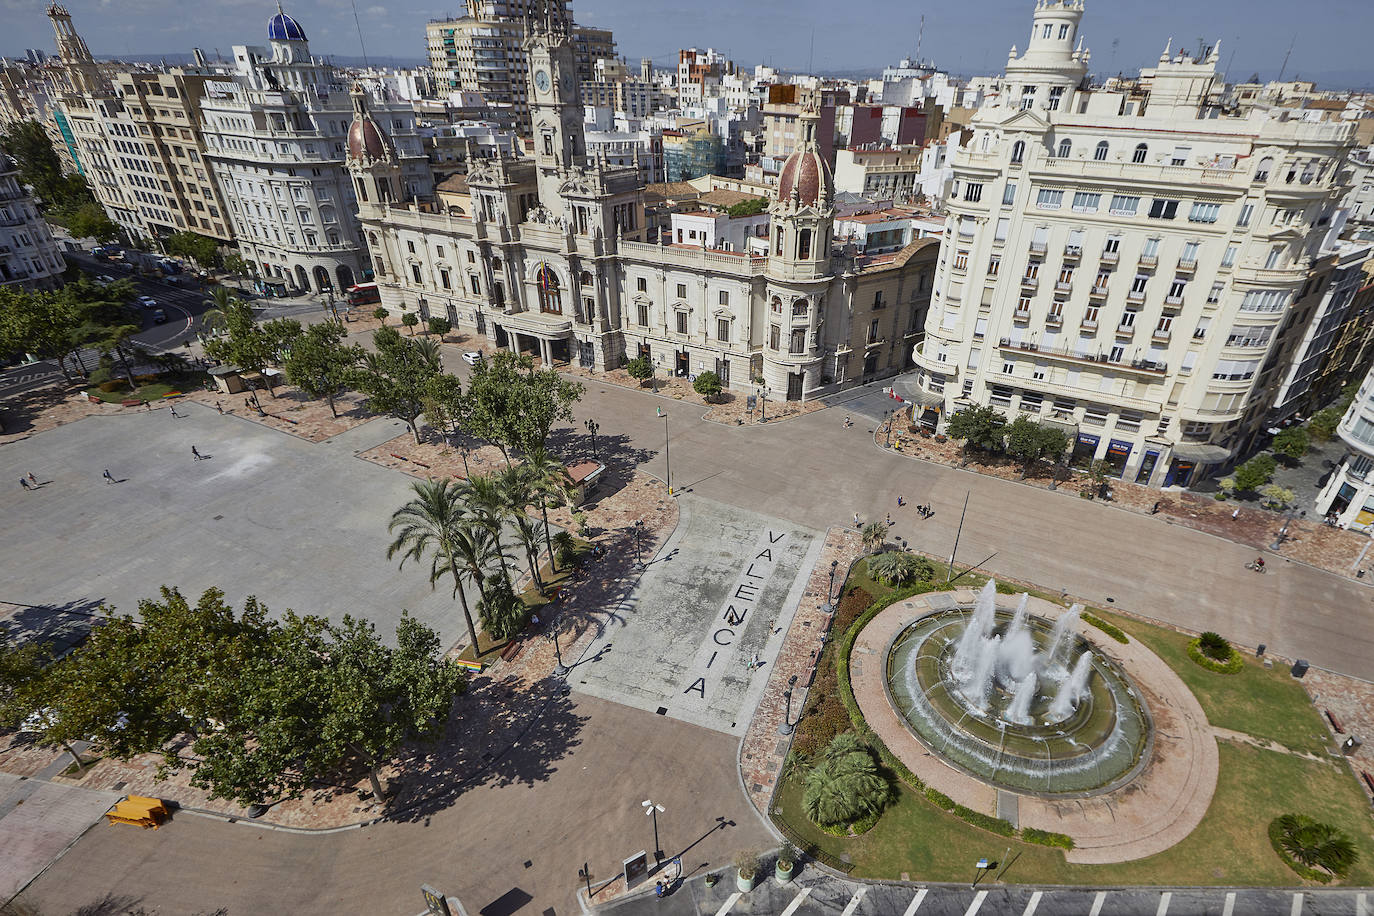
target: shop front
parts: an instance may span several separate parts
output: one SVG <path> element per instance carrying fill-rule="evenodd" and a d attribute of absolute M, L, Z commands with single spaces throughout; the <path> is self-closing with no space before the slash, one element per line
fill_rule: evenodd
<path fill-rule="evenodd" d="M 1103 459 L 1104 464 L 1112 476 L 1123 477 L 1133 447 L 1131 443 L 1118 440 L 1110 440 L 1109 444 Z"/>
<path fill-rule="evenodd" d="M 1159 454 L 1159 450 L 1146 450 L 1142 458 L 1141 463 L 1135 475 L 1135 483 L 1148 485 L 1155 469 L 1158 464 Z"/>
<path fill-rule="evenodd" d="M 1095 458 L 1100 442 L 1100 436 L 1079 433 L 1075 441 L 1069 460 L 1070 467 L 1085 470 L 1089 470 Z"/>

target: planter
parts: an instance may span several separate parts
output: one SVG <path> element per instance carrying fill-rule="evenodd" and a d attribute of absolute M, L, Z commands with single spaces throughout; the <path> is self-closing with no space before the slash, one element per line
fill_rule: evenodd
<path fill-rule="evenodd" d="M 746 878 L 744 873 L 737 873 L 737 889 L 742 893 L 747 893 L 753 889 L 757 880 L 757 874 L 751 874 Z"/>
<path fill-rule="evenodd" d="M 780 860 L 775 866 L 775 880 L 780 884 L 785 884 L 791 881 L 795 870 L 795 863 L 789 864 L 785 869 L 783 864 Z"/>

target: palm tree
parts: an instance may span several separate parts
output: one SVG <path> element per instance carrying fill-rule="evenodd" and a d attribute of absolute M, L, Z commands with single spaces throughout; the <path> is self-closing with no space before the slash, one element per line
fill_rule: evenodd
<path fill-rule="evenodd" d="M 495 476 L 488 474 L 477 474 L 465 482 L 456 484 L 461 490 L 463 502 L 478 524 L 484 527 L 491 536 L 496 552 L 504 559 L 505 553 L 501 538 L 501 532 L 505 521 L 513 515 L 506 491 Z"/>
<path fill-rule="evenodd" d="M 835 737 L 825 751 L 821 760 L 806 776 L 803 797 L 803 809 L 807 816 L 818 825 L 831 826 L 846 824 L 879 813 L 891 798 L 892 786 L 879 770 L 871 752 L 850 732 Z"/>
<path fill-rule="evenodd" d="M 499 551 L 496 540 L 488 529 L 473 514 L 464 515 L 463 524 L 455 533 L 453 541 L 454 553 L 465 576 L 476 585 L 480 594 L 485 595 L 487 591 L 487 578 L 495 572 L 504 571 L 509 561 Z"/>
<path fill-rule="evenodd" d="M 882 522 L 872 522 L 863 527 L 861 534 L 865 546 L 872 550 L 876 550 L 882 546 L 885 541 L 888 526 Z"/>
<path fill-rule="evenodd" d="M 1337 876 L 1344 876 L 1358 859 L 1358 853 L 1351 839 L 1335 827 L 1319 822 L 1305 815 L 1286 814 L 1278 818 L 1279 843 L 1287 853 L 1299 862 L 1310 867 L 1320 868 Z"/>
<path fill-rule="evenodd" d="M 465 557 L 460 554 L 457 543 L 468 522 L 464 512 L 463 489 L 455 482 L 444 479 L 413 483 L 412 488 L 416 497 L 394 512 L 387 529 L 397 535 L 387 551 L 388 559 L 401 552 L 401 568 L 408 559 L 421 560 L 426 553 L 431 553 L 430 583 L 432 588 L 441 577 L 448 575 L 453 579 L 453 594 L 460 601 L 475 657 L 481 654 L 474 622 L 461 579 L 469 573 Z"/>
<path fill-rule="evenodd" d="M 433 369 L 437 372 L 441 367 L 441 345 L 432 338 L 423 337 L 410 340 L 410 344 L 416 354 Z"/>
<path fill-rule="evenodd" d="M 564 464 L 555 458 L 541 445 L 529 450 L 523 467 L 533 496 L 541 511 L 545 541 L 549 551 L 551 570 L 558 571 L 548 519 L 548 508 L 551 501 L 555 506 L 569 503 L 569 489 L 570 481 Z"/>
<path fill-rule="evenodd" d="M 534 584 L 543 592 L 544 586 L 538 570 L 537 558 L 540 551 L 539 532 L 535 520 L 522 512 L 517 512 L 514 517 L 515 529 L 517 538 L 526 553 L 527 561 Z"/>
<path fill-rule="evenodd" d="M 901 585 L 914 577 L 918 567 L 917 558 L 908 553 L 900 551 L 891 551 L 872 557 L 868 563 L 868 571 L 871 576 L 889 585 Z"/>

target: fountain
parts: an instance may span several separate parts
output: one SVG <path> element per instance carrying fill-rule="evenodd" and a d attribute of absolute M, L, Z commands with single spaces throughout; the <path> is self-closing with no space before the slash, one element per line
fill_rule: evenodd
<path fill-rule="evenodd" d="M 931 612 L 907 627 L 893 642 L 888 659 L 888 692 L 895 706 L 924 743 L 952 763 L 992 783 L 1009 789 L 1047 794 L 1078 794 L 1106 790 L 1126 778 L 1138 763 L 1148 738 L 1148 714 L 1118 667 L 1075 631 L 1083 608 L 1076 604 L 1053 620 L 1030 614 L 1028 596 L 1023 594 L 1011 611 L 998 609 L 996 583 L 989 581 L 970 606 Z"/>

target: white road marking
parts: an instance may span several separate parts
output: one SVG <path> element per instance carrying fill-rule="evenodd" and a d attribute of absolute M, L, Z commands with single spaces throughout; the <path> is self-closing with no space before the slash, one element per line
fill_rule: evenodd
<path fill-rule="evenodd" d="M 1037 908 L 1043 892 L 1035 891 L 1029 900 L 1026 908 L 1023 912 L 1022 916 L 1033 916 Z"/>
<path fill-rule="evenodd" d="M 1367 895 L 1364 893 L 1359 893 L 1356 898 L 1356 916 L 1368 916 L 1368 910 Z"/>
<path fill-rule="evenodd" d="M 903 916 L 913 916 L 921 905 L 928 892 L 928 888 L 920 888 L 906 910 Z"/>
<path fill-rule="evenodd" d="M 1095 897 L 1093 905 L 1088 916 L 1099 916 L 1104 904 L 1108 892 L 1102 891 L 1098 891 Z"/>
<path fill-rule="evenodd" d="M 1233 892 L 1228 892 L 1226 895 L 1222 916 L 1232 916 L 1235 903 L 1236 894 Z"/>
<path fill-rule="evenodd" d="M 1171 892 L 1163 892 L 1156 912 L 1156 916 L 1166 916 L 1171 898 Z"/>
<path fill-rule="evenodd" d="M 853 895 L 842 914 L 842 916 L 851 916 L 855 912 L 866 893 L 868 887 L 860 887 Z"/>
<path fill-rule="evenodd" d="M 1290 916 L 1300 916 L 1303 906 L 1303 893 L 1294 893 L 1293 903 L 1290 912 Z"/>
<path fill-rule="evenodd" d="M 716 913 L 716 916 L 726 916 L 743 894 L 736 892 L 729 896 Z"/>
<path fill-rule="evenodd" d="M 988 890 L 980 890 L 977 894 L 964 915 L 965 916 L 974 916 L 979 910 L 984 900 L 988 894 Z"/>
<path fill-rule="evenodd" d="M 794 898 L 782 912 L 780 916 L 791 916 L 802 904 L 811 892 L 811 888 L 807 887 L 802 889 Z"/>

